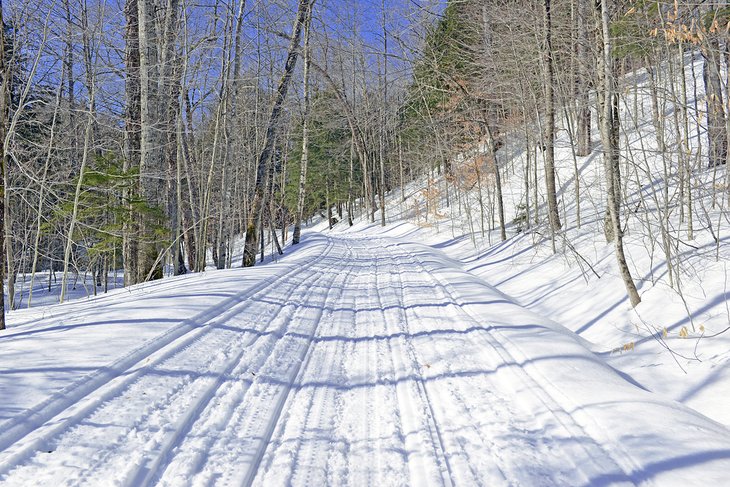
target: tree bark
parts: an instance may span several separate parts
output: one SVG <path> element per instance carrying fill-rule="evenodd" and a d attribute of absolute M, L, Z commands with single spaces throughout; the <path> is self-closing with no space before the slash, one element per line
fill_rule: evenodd
<path fill-rule="evenodd" d="M 544 69 L 546 97 L 546 121 L 544 145 L 545 165 L 545 177 L 546 181 L 549 223 L 553 232 L 558 231 L 561 227 L 557 203 L 555 173 L 555 154 L 554 150 L 555 134 L 555 110 L 554 89 L 555 81 L 552 44 L 552 23 L 551 0 L 544 0 L 544 50 L 543 54 L 545 65 Z"/>
<path fill-rule="evenodd" d="M 599 9 L 600 31 L 602 36 L 600 63 L 602 69 L 599 86 L 597 92 L 601 106 L 600 129 L 607 183 L 609 224 L 612 230 L 616 256 L 620 274 L 625 286 L 632 307 L 636 307 L 641 301 L 626 261 L 623 244 L 623 232 L 620 219 L 620 188 L 617 184 L 619 164 L 618 127 L 618 93 L 614 88 L 614 64 L 609 26 L 609 8 L 607 4 L 610 0 L 601 0 Z"/>
<path fill-rule="evenodd" d="M 726 163 L 728 154 L 728 137 L 726 131 L 726 124 L 723 100 L 720 64 L 721 53 L 719 47 L 719 42 L 715 39 L 708 39 L 707 46 L 703 47 L 702 52 L 704 60 L 703 67 L 703 79 L 706 91 L 706 99 L 709 151 L 708 149 L 709 167 L 718 166 Z"/>
<path fill-rule="evenodd" d="M 181 72 L 179 68 L 179 58 L 176 51 L 176 43 L 179 27 L 179 17 L 180 9 L 179 0 L 167 0 L 165 14 L 161 66 L 161 73 L 159 85 L 160 97 L 159 96 L 162 134 L 164 138 L 163 153 L 166 160 L 166 182 L 167 216 L 170 228 L 173 274 L 177 275 L 186 274 L 186 269 L 182 257 L 179 209 L 181 199 L 178 189 L 180 169 L 178 120 L 180 116 Z"/>
<path fill-rule="evenodd" d="M 494 165 L 496 195 L 498 216 L 500 228 L 500 237 L 502 241 L 506 240 L 505 216 L 504 211 L 502 190 L 501 177 L 497 157 L 497 145 L 488 122 L 485 122 L 484 125 L 486 133 L 487 151 L 488 149 L 489 156 Z M 481 187 L 480 189 L 480 196 L 481 194 Z"/>
<path fill-rule="evenodd" d="M 6 220 L 5 195 L 6 162 L 5 147 L 6 127 L 8 116 L 8 99 L 7 95 L 9 86 L 9 74 L 5 65 L 5 43 L 4 22 L 2 4 L 0 1 L 0 76 L 2 76 L 0 83 L 0 215 L 4 215 L 0 220 L 0 236 L 4 236 Z M 5 253 L 0 248 L 0 330 L 6 329 L 5 318 L 5 293 L 4 288 L 5 268 L 6 264 Z"/>
<path fill-rule="evenodd" d="M 4 24 L 0 24 L 0 34 L 3 50 L 0 50 L 0 55 L 3 59 L 1 72 L 3 77 L 0 95 L 0 116 L 2 116 L 2 151 L 0 151 L 0 171 L 2 178 L 1 204 L 2 208 L 0 215 L 3 221 L 2 231 L 0 235 L 4 243 L 3 264 L 4 277 L 7 281 L 8 310 L 14 310 L 15 290 L 14 286 L 15 280 L 13 247 L 12 242 L 12 222 L 10 217 L 9 182 L 7 148 L 4 143 L 9 129 L 8 124 L 10 112 L 10 95 L 13 76 L 11 68 L 5 64 L 5 33 Z M 3 302 L 3 314 L 4 312 L 4 300 Z"/>
<path fill-rule="evenodd" d="M 299 0 L 298 10 L 289 47 L 283 75 L 280 80 L 274 102 L 272 106 L 262 149 L 258 159 L 253 199 L 250 207 L 244 247 L 243 266 L 250 267 L 255 265 L 258 236 L 258 224 L 261 220 L 262 208 L 266 187 L 265 174 L 269 158 L 272 151 L 277 132 L 283 104 L 286 98 L 290 82 L 298 56 L 298 48 L 302 29 L 310 4 L 310 0 Z"/>
<path fill-rule="evenodd" d="M 310 95 L 309 82 L 311 58 L 310 45 L 310 34 L 312 14 L 311 4 L 307 11 L 304 29 L 304 51 L 303 84 L 304 106 L 302 136 L 302 151 L 300 163 L 300 169 L 296 215 L 292 238 L 292 245 L 296 245 L 300 242 L 301 230 L 306 192 L 306 187 L 309 145 L 309 127 Z"/>
<path fill-rule="evenodd" d="M 126 0 L 125 7 L 126 26 L 125 30 L 126 100 L 125 123 L 125 151 L 123 165 L 123 169 L 126 175 L 139 168 L 141 135 L 140 78 L 139 30 L 138 19 L 138 0 Z M 138 181 L 134 181 L 131 187 L 125 187 L 122 196 L 128 210 L 123 227 L 122 253 L 124 269 L 124 282 L 125 286 L 136 284 L 138 276 L 138 229 L 137 220 L 132 202 L 137 194 Z"/>
<path fill-rule="evenodd" d="M 140 142 L 140 181 L 141 195 L 144 203 L 153 207 L 159 205 L 159 183 L 162 172 L 161 139 L 158 124 L 160 116 L 160 106 L 158 81 L 160 73 L 158 44 L 160 40 L 156 33 L 156 17 L 157 13 L 153 0 L 138 0 L 138 20 L 140 72 L 140 101 L 141 111 Z M 143 282 L 149 279 L 157 279 L 162 277 L 161 261 L 158 257 L 157 239 L 154 227 L 160 223 L 151 214 L 145 214 L 141 220 L 138 253 L 139 263 L 137 281 Z"/>
<path fill-rule="evenodd" d="M 577 114 L 576 145 L 575 156 L 588 156 L 592 150 L 591 133 L 591 113 L 589 101 L 589 79 L 588 66 L 590 66 L 588 43 L 587 14 L 586 10 L 587 0 L 578 0 L 577 19 L 578 36 L 577 39 L 577 48 L 578 76 L 576 94 Z"/>
<path fill-rule="evenodd" d="M 379 132 L 379 154 L 380 200 L 381 226 L 386 226 L 386 213 L 385 194 L 386 190 L 385 173 L 386 145 L 386 135 L 387 117 L 386 113 L 388 100 L 387 95 L 388 77 L 388 38 L 386 24 L 385 0 L 382 0 L 382 24 L 384 49 L 383 56 L 384 69 L 383 82 L 383 101 L 381 107 L 382 112 L 381 119 L 381 126 Z"/>

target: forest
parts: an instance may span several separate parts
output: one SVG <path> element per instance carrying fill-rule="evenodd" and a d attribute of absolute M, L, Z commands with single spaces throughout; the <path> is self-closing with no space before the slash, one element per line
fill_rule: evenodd
<path fill-rule="evenodd" d="M 0 283 L 0 486 L 525 486 L 730 486 L 730 7 L 725 0 L 0 0 Z"/>
<path fill-rule="evenodd" d="M 205 269 L 210 259 L 217 269 L 254 265 L 267 251 L 281 253 L 299 241 L 302 226 L 313 218 L 325 218 L 331 225 L 361 217 L 386 226 L 386 196 L 414 181 L 425 181 L 425 215 L 438 211 L 428 205 L 445 196 L 447 205 L 471 198 L 477 202 L 464 210 L 475 238 L 506 240 L 514 229 L 548 235 L 554 253 L 571 246 L 567 230 L 585 223 L 578 159 L 596 151 L 605 184 L 592 198 L 603 210 L 601 229 L 612 244 L 621 278 L 633 307 L 640 302 L 631 263 L 624 254 L 623 235 L 631 219 L 665 258 L 670 284 L 681 292 L 682 251 L 701 232 L 710 233 L 719 251 L 730 204 L 728 152 L 730 137 L 730 8 L 722 1 L 684 2 L 637 0 L 451 0 L 445 1 L 219 0 L 191 3 L 184 0 L 6 0 L 2 6 L 0 126 L 2 233 L 3 310 L 33 306 L 34 291 L 57 289 L 60 303 L 80 279 L 90 293 Z M 555 143 L 561 133 L 568 136 L 575 172 L 571 181 L 555 182 Z M 503 181 L 516 173 L 525 178 L 513 215 L 504 208 Z M 647 127 L 653 136 L 627 148 L 623 133 Z M 569 218 L 559 200 L 560 183 L 579 205 Z M 628 184 L 654 188 L 637 199 L 627 195 Z M 518 140 L 526 156 L 516 161 L 505 152 Z M 639 92 L 647 91 L 650 108 L 638 107 Z M 245 240 L 243 257 L 234 258 L 235 242 Z M 681 76 L 689 57 L 692 77 Z M 659 170 L 645 162 L 659 160 Z"/>

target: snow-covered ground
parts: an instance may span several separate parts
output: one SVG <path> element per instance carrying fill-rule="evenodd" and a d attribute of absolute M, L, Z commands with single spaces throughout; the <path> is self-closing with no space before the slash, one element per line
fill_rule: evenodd
<path fill-rule="evenodd" d="M 646 75 L 641 71 L 626 78 L 622 92 L 623 114 L 621 138 L 625 198 L 626 252 L 643 303 L 632 310 L 617 270 L 612 243 L 607 243 L 603 234 L 605 182 L 599 142 L 590 156 L 573 158 L 568 131 L 559 129 L 556 150 L 559 207 L 563 228 L 553 253 L 546 224 L 529 228 L 512 220 L 525 213 L 525 151 L 520 132 L 507 136 L 499 155 L 504 188 L 508 241 L 500 242 L 498 230 L 489 231 L 488 214 L 485 220 L 486 236 L 481 236 L 476 188 L 461 195 L 441 177 L 411 182 L 401 194 L 397 189 L 388 206 L 388 235 L 434 246 L 463 264 L 463 269 L 480 277 L 523 306 L 562 325 L 579 335 L 596 355 L 657 394 L 682 403 L 730 427 L 730 229 L 730 172 L 727 167 L 707 168 L 701 55 L 686 55 L 685 75 L 689 94 L 689 121 L 693 235 L 690 239 L 687 209 L 681 219 L 680 171 L 676 141 L 673 106 L 669 101 L 664 108 L 667 149 L 664 159 L 658 151 Z M 546 220 L 541 155 L 533 153 L 538 162 L 538 201 L 542 219 Z M 672 280 L 662 246 L 662 223 L 669 230 Z M 362 223 L 354 231 L 383 235 L 383 229 Z M 579 172 L 580 198 L 575 197 L 575 166 Z M 661 89 L 668 91 L 668 73 L 665 65 Z M 485 206 L 495 205 L 484 189 Z M 531 188 L 530 206 L 535 205 Z"/>
<path fill-rule="evenodd" d="M 519 306 L 438 250 L 401 239 L 357 233 L 328 236 L 311 232 L 301 247 L 276 264 L 185 277 L 87 302 L 46 308 L 47 316 L 36 322 L 29 311 L 12 314 L 14 326 L 0 338 L 2 418 L 0 425 L 0 483 L 7 485 L 602 485 L 610 484 L 701 485 L 726 482 L 730 468 L 730 436 L 723 426 L 686 407 L 648 392 L 589 351 L 584 341 L 561 326 Z"/>
<path fill-rule="evenodd" d="M 510 224 L 506 243 L 493 231 L 481 235 L 475 191 L 447 192 L 444 178 L 416 181 L 389 197 L 386 229 L 361 221 L 350 229 L 342 222 L 330 233 L 319 224 L 282 258 L 254 268 L 211 271 L 113 291 L 98 297 L 10 312 L 9 329 L 0 334 L 0 485 L 529 485 L 730 485 L 730 339 L 729 324 L 727 187 L 712 206 L 718 174 L 699 165 L 693 169 L 695 233 L 689 240 L 674 189 L 668 202 L 661 201 L 662 161 L 649 150 L 655 138 L 651 123 L 623 124 L 624 163 L 627 207 L 641 209 L 627 217 L 627 250 L 643 302 L 633 311 L 616 271 L 612 248 L 603 237 L 602 171 L 599 152 L 577 160 L 582 194 L 573 196 L 573 159 L 565 131 L 559 133 L 557 158 L 563 231 L 554 254 L 545 228 Z M 523 212 L 524 186 L 519 138 L 507 138 L 502 153 L 507 221 Z M 672 288 L 659 239 L 662 206 L 674 209 L 667 220 L 677 238 Z M 626 94 L 627 104 L 651 113 L 644 87 Z M 39 289 L 33 299 L 37 305 L 54 299 Z M 676 161 L 669 160 L 670 184 L 677 182 Z"/>

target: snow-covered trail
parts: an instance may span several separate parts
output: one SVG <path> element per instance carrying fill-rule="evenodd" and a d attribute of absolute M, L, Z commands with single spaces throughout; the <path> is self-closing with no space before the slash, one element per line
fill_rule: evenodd
<path fill-rule="evenodd" d="M 571 333 L 524 310 L 429 247 L 358 234 L 326 237 L 315 234 L 321 253 L 254 287 L 227 309 L 157 347 L 149 347 L 104 384 L 79 394 L 71 405 L 17 438 L 12 427 L 0 429 L 0 484 L 5 485 L 303 485 L 605 485 L 609 484 L 704 485 L 728 480 L 730 469 L 730 431 L 697 413 L 642 390 L 598 360 Z"/>

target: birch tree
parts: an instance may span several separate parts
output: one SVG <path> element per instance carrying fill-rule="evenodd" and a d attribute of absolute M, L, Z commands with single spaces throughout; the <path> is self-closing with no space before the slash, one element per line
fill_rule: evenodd
<path fill-rule="evenodd" d="M 609 0 L 602 0 L 597 6 L 598 32 L 600 32 L 600 55 L 599 59 L 600 73 L 597 92 L 599 98 L 600 114 L 599 122 L 607 187 L 607 199 L 609 222 L 619 271 L 632 307 L 636 307 L 641 301 L 626 260 L 623 242 L 623 228 L 621 223 L 620 186 L 618 132 L 619 94 L 615 87 L 615 69 L 610 28 L 610 13 Z"/>
<path fill-rule="evenodd" d="M 304 101 L 302 135 L 302 149 L 297 201 L 297 204 L 294 227 L 292 237 L 292 244 L 295 245 L 300 242 L 301 230 L 301 226 L 303 218 L 306 189 L 309 143 L 309 125 L 310 103 L 310 78 L 311 56 L 310 44 L 312 13 L 313 7 L 311 3 L 307 10 L 304 31 L 304 45 L 303 52 L 304 56 L 303 79 L 303 97 Z"/>

